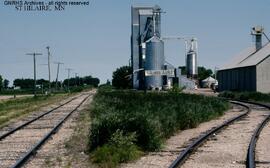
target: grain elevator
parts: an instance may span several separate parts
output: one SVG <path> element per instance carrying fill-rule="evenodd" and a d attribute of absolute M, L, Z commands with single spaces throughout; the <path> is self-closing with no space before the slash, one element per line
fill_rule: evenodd
<path fill-rule="evenodd" d="M 149 75 L 145 75 L 147 69 L 148 73 L 155 72 L 154 70 L 164 70 L 164 44 L 160 37 L 161 37 L 161 8 L 157 5 L 153 7 L 137 6 L 132 6 L 131 11 L 132 18 L 131 33 L 132 31 L 131 40 L 131 62 L 133 70 L 132 78 L 133 82 L 133 89 L 141 89 L 162 88 L 163 83 L 162 76 L 157 74 Z"/>

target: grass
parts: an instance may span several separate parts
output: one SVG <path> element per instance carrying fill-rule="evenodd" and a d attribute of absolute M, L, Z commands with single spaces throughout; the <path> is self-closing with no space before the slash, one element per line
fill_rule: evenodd
<path fill-rule="evenodd" d="M 229 99 L 246 100 L 253 101 L 264 102 L 268 102 L 269 104 L 270 100 L 270 94 L 268 94 L 257 92 L 240 92 L 224 91 L 226 92 L 221 92 L 219 95 L 219 97 L 229 98 Z"/>
<path fill-rule="evenodd" d="M 82 110 L 79 114 L 77 119 L 76 120 L 76 125 L 74 125 L 74 131 L 69 139 L 64 144 L 70 157 L 68 157 L 68 161 L 65 166 L 65 167 L 70 168 L 75 166 L 80 167 L 96 167 L 92 164 L 91 164 L 90 160 L 87 154 L 85 153 L 88 153 L 87 148 L 89 142 L 88 139 L 89 132 L 91 120 L 91 119 L 89 110 L 91 106 L 90 104 L 87 108 Z"/>
<path fill-rule="evenodd" d="M 5 89 L 1 90 L 0 94 L 3 95 L 15 95 L 13 94 L 18 95 L 33 94 L 33 89 L 20 89 L 16 90 L 12 89 Z M 41 94 L 41 91 L 39 90 L 36 92 L 39 94 Z"/>
<path fill-rule="evenodd" d="M 20 97 L 22 98 L 11 99 L 0 101 L 0 127 L 1 127 L 5 126 L 8 122 L 9 121 L 15 118 L 17 118 L 25 115 L 34 111 L 36 111 L 42 107 L 46 106 L 53 103 L 58 102 L 68 96 L 67 94 L 58 94 L 56 95 L 47 96 L 27 97 Z"/>
<path fill-rule="evenodd" d="M 70 93 L 59 93 L 55 94 L 55 93 L 48 95 L 39 95 L 36 97 L 28 96 L 30 97 L 24 97 L 13 99 L 4 100 L 0 100 L 0 128 L 4 126 L 11 120 L 18 117 L 23 116 L 34 111 L 36 111 L 42 107 L 44 107 L 55 102 L 58 102 L 63 99 L 78 92 L 91 90 L 94 86 L 80 86 L 76 87 L 71 87 Z"/>
<path fill-rule="evenodd" d="M 119 164 L 117 163 L 125 162 L 136 159 L 144 153 L 136 146 L 134 142 L 136 141 L 136 135 L 135 133 L 131 133 L 127 135 L 123 135 L 123 131 L 119 130 L 117 130 L 112 136 L 112 137 L 107 145 L 106 143 L 103 147 L 98 147 L 96 151 L 93 154 L 93 161 L 100 164 L 101 167 L 115 167 Z"/>
<path fill-rule="evenodd" d="M 32 94 L 34 93 L 33 89 L 20 89 L 16 90 L 12 89 L 4 89 L 0 91 L 0 95 L 21 95 Z M 87 90 L 95 88 L 91 85 L 86 85 L 84 86 L 71 86 L 70 88 L 70 92 L 73 93 L 80 92 L 84 90 Z M 63 88 L 59 90 L 56 91 L 55 88 L 52 88 L 53 95 L 54 94 L 61 94 L 66 93 L 68 92 L 67 88 Z M 41 89 L 37 89 L 37 94 L 44 94 L 46 90 L 47 92 L 48 90 L 48 88 L 47 88 L 42 91 Z"/>
<path fill-rule="evenodd" d="M 116 166 L 120 163 L 135 159 L 142 154 L 142 151 L 155 151 L 160 149 L 164 141 L 178 130 L 196 127 L 199 123 L 207 121 L 222 115 L 224 111 L 229 108 L 228 102 L 212 97 L 207 97 L 199 95 L 181 94 L 175 92 L 163 93 L 151 92 L 147 93 L 131 91 L 121 91 L 99 90 L 92 103 L 91 114 L 92 119 L 89 140 L 89 151 L 92 151 L 92 160 L 102 165 L 111 164 L 112 166 Z"/>
<path fill-rule="evenodd" d="M 90 115 L 88 111 L 83 110 L 79 115 L 77 121 L 76 127 L 74 128 L 74 132 L 69 140 L 65 142 L 65 146 L 70 152 L 75 153 L 85 152 L 85 149 L 87 145 L 88 141 L 87 137 L 88 137 L 87 131 L 85 131 L 90 129 L 90 121 L 91 123 Z"/>

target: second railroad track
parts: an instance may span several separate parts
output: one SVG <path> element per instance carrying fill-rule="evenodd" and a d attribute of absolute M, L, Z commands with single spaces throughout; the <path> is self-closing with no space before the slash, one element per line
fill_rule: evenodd
<path fill-rule="evenodd" d="M 22 124 L 6 132 L 0 136 L 0 168 L 17 168 L 22 166 L 49 138 L 53 134 L 57 131 L 67 118 L 83 104 L 91 95 L 91 93 L 83 93 L 78 96 L 73 98 L 66 102 Z"/>
<path fill-rule="evenodd" d="M 255 168 L 256 163 L 262 164 L 266 164 L 270 165 L 266 160 L 260 160 L 260 158 L 256 158 L 256 156 L 261 156 L 262 159 L 264 155 L 270 155 L 267 151 L 259 152 L 256 151 L 256 142 L 258 141 L 260 133 L 267 124 L 270 119 L 269 106 L 263 104 L 251 102 L 247 102 L 231 101 L 231 103 L 236 104 L 242 106 L 246 108 L 246 112 L 225 122 L 219 126 L 212 129 L 203 134 L 197 138 L 191 143 L 181 152 L 177 158 L 170 166 L 170 168 L 183 167 L 236 167 L 240 167 L 244 166 L 248 168 Z M 222 129 L 228 126 L 230 128 L 223 131 Z M 209 139 L 213 141 L 208 143 Z M 260 150 L 264 150 L 262 146 Z"/>

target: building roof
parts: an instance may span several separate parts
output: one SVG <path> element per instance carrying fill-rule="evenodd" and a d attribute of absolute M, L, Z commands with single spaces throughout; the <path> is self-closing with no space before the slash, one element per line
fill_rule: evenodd
<path fill-rule="evenodd" d="M 216 80 L 210 76 L 205 79 L 201 81 L 203 82 L 215 82 Z"/>
<path fill-rule="evenodd" d="M 222 70 L 231 69 L 237 68 L 250 66 L 254 66 L 258 64 L 270 55 L 270 43 L 268 43 L 265 45 L 260 49 L 256 51 L 255 46 L 247 48 L 233 58 L 229 63 L 224 65 L 223 67 L 218 70 Z"/>

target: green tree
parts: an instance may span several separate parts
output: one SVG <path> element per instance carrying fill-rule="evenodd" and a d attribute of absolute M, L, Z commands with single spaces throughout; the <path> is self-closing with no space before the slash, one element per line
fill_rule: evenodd
<path fill-rule="evenodd" d="M 49 88 L 49 81 L 44 79 L 39 79 L 36 81 L 37 85 L 43 86 L 43 88 Z"/>
<path fill-rule="evenodd" d="M 7 89 L 9 84 L 9 80 L 5 79 L 3 83 L 4 88 Z"/>
<path fill-rule="evenodd" d="M 207 69 L 204 67 L 198 67 L 198 77 L 199 81 L 200 81 L 212 75 L 213 73 L 211 69 Z"/>
<path fill-rule="evenodd" d="M 34 80 L 32 79 L 15 79 L 13 82 L 14 86 L 17 87 L 21 87 L 21 89 L 32 89 L 34 86 Z"/>
<path fill-rule="evenodd" d="M 91 76 L 86 76 L 82 78 L 80 77 L 73 78 L 67 79 L 65 79 L 63 83 L 64 83 L 65 86 L 67 86 L 69 82 L 69 86 L 73 87 L 74 86 L 81 86 L 85 84 L 86 85 L 91 85 L 95 87 L 97 87 L 100 81 L 98 78 L 95 78 Z"/>
<path fill-rule="evenodd" d="M 91 76 L 85 76 L 83 79 L 84 84 L 90 85 L 94 85 L 92 86 L 97 87 L 100 81 L 98 78 L 94 78 Z"/>
<path fill-rule="evenodd" d="M 205 67 L 201 66 L 199 66 L 198 69 L 198 80 L 200 81 L 212 75 L 213 73 L 211 69 L 206 69 Z M 187 67 L 183 66 L 178 67 L 181 69 L 181 73 L 182 75 L 186 75 L 187 73 L 186 68 Z"/>
<path fill-rule="evenodd" d="M 132 68 L 129 66 L 122 66 L 122 67 L 115 69 L 117 70 L 113 72 L 112 80 L 112 84 L 115 88 L 120 89 L 127 89 L 132 88 L 132 80 L 131 82 Z"/>
<path fill-rule="evenodd" d="M 107 85 L 111 85 L 111 83 L 109 79 L 107 79 L 106 84 Z"/>
<path fill-rule="evenodd" d="M 2 90 L 3 86 L 3 79 L 1 75 L 0 76 L 0 92 Z"/>
<path fill-rule="evenodd" d="M 187 74 L 186 67 L 187 66 L 179 66 L 179 69 L 181 69 L 181 73 L 182 75 L 186 75 Z"/>

